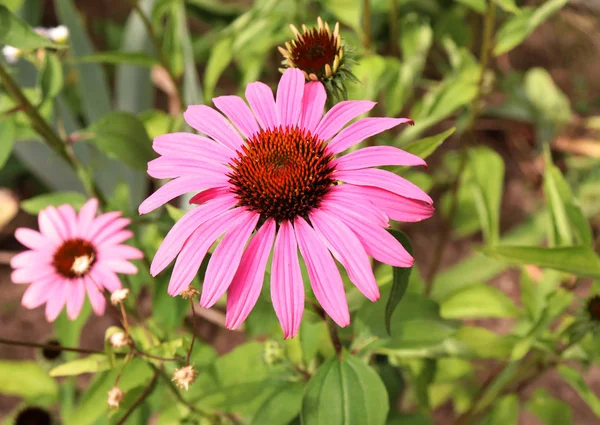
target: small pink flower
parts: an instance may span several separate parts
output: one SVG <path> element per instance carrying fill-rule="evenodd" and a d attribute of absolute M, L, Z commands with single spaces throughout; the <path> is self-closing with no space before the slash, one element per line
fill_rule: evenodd
<path fill-rule="evenodd" d="M 91 198 L 76 215 L 72 206 L 47 207 L 38 214 L 39 232 L 26 228 L 18 228 L 15 233 L 16 239 L 30 250 L 18 254 L 11 259 L 11 266 L 15 269 L 10 277 L 15 284 L 32 283 L 25 292 L 21 304 L 30 309 L 46 304 L 46 317 L 49 322 L 54 321 L 66 303 L 67 315 L 72 320 L 78 316 L 84 303 L 86 291 L 94 312 L 98 315 L 103 315 L 105 308 L 105 298 L 101 292 L 106 288 L 110 293 L 121 288 L 121 282 L 115 273 L 136 274 L 138 269 L 128 260 L 143 258 L 143 253 L 136 248 L 121 244 L 133 236 L 132 232 L 124 229 L 131 221 L 121 217 L 121 212 L 110 212 L 96 217 L 98 202 Z"/>
<path fill-rule="evenodd" d="M 148 163 L 148 175 L 160 179 L 172 179 L 144 201 L 139 208 L 141 214 L 147 213 L 187 192 L 199 192 L 190 202 L 201 205 L 189 212 L 171 229 L 156 254 L 150 271 L 155 276 L 177 257 L 168 289 L 169 294 L 177 295 L 188 287 L 213 243 L 224 234 L 209 261 L 204 280 L 200 306 L 210 308 L 228 290 L 226 326 L 235 329 L 246 319 L 260 294 L 269 256 L 273 252 L 270 280 L 273 304 L 286 338 L 296 336 L 304 309 L 305 291 L 297 253 L 298 249 L 304 259 L 315 297 L 338 325 L 348 326 L 350 319 L 343 283 L 334 258 L 347 270 L 349 278 L 368 299 L 377 301 L 379 292 L 368 256 L 393 266 L 410 267 L 414 260 L 388 231 L 389 219 L 412 222 L 431 217 L 433 210 L 431 198 L 415 185 L 396 174 L 372 167 L 392 165 L 426 165 L 421 158 L 390 146 L 366 147 L 336 158 L 338 154 L 376 134 L 412 120 L 401 118 L 364 118 L 346 126 L 350 121 L 372 109 L 376 103 L 368 101 L 345 101 L 337 104 L 323 117 L 326 95 L 323 85 L 318 82 L 305 83 L 304 75 L 298 69 L 288 69 L 281 78 L 275 99 L 270 88 L 259 81 L 248 85 L 246 95 L 250 107 L 238 96 L 224 96 L 213 99 L 215 105 L 226 117 L 207 105 L 190 106 L 183 116 L 187 123 L 208 137 L 185 133 L 166 134 L 155 139 L 152 147 L 162 156 Z"/>

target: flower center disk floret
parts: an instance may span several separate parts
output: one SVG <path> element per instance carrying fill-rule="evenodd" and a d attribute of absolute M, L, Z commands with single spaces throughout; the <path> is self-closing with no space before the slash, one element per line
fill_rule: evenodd
<path fill-rule="evenodd" d="M 91 243 L 82 239 L 77 238 L 65 241 L 55 252 L 52 263 L 56 271 L 63 276 L 67 278 L 72 278 L 79 277 L 87 273 L 91 268 L 96 258 L 96 251 Z"/>
<path fill-rule="evenodd" d="M 251 137 L 238 153 L 238 157 L 231 164 L 232 171 L 229 176 L 233 189 L 239 200 L 239 206 L 244 206 L 261 214 L 263 219 L 273 218 L 277 221 L 292 220 L 297 216 L 306 217 L 311 210 L 318 207 L 321 200 L 335 180 L 332 176 L 334 169 L 331 164 L 333 156 L 327 152 L 325 144 L 307 130 L 292 127 L 264 130 Z"/>

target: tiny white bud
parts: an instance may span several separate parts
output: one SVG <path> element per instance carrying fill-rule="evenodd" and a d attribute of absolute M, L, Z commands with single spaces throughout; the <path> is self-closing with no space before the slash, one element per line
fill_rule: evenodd
<path fill-rule="evenodd" d="M 129 289 L 125 288 L 121 289 L 119 289 L 115 291 L 111 294 L 110 300 L 113 305 L 117 305 L 122 302 L 126 300 L 129 294 Z"/>
<path fill-rule="evenodd" d="M 56 27 L 47 29 L 47 36 L 50 40 L 60 44 L 66 43 L 69 37 L 69 30 L 65 25 L 61 25 Z"/>
<path fill-rule="evenodd" d="M 114 408 L 114 409 L 118 408 L 124 397 L 124 393 L 123 392 L 119 387 L 116 386 L 109 390 L 108 393 L 107 403 L 110 408 Z"/>
<path fill-rule="evenodd" d="M 112 346 L 116 348 L 120 348 L 128 345 L 129 343 L 129 339 L 124 332 L 116 332 L 110 336 L 109 341 Z"/>
<path fill-rule="evenodd" d="M 22 51 L 19 49 L 12 46 L 7 45 L 2 48 L 2 53 L 5 58 L 7 62 L 11 64 L 17 62 L 18 60 L 22 55 Z"/>

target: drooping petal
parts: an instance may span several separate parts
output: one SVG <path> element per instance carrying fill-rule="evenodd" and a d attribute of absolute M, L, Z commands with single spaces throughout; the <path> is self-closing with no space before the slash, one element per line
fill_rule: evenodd
<path fill-rule="evenodd" d="M 78 232 L 78 236 L 84 238 L 86 237 L 91 227 L 97 213 L 98 201 L 97 199 L 92 198 L 85 203 L 81 208 L 78 215 L 77 228 Z"/>
<path fill-rule="evenodd" d="M 399 165 L 397 166 L 426 166 L 425 162 L 422 158 L 391 146 L 373 146 L 360 149 L 336 159 L 334 165 L 337 170 L 346 170 L 359 169 L 371 167 Z"/>
<path fill-rule="evenodd" d="M 156 137 L 153 142 L 153 149 L 158 153 L 166 157 L 175 158 L 186 158 L 210 161 L 221 163 L 227 163 L 235 152 L 224 146 L 209 138 L 190 133 L 178 132 L 163 135 Z"/>
<path fill-rule="evenodd" d="M 57 210 L 60 215 L 65 226 L 67 238 L 74 238 L 78 236 L 77 220 L 77 216 L 74 209 L 71 205 L 65 204 L 58 207 L 57 206 Z"/>
<path fill-rule="evenodd" d="M 47 248 L 49 246 L 54 246 L 58 243 L 56 241 L 46 237 L 41 233 L 31 229 L 27 228 L 18 228 L 15 232 L 15 238 L 23 245 L 28 248 L 35 250 L 39 250 L 43 248 Z"/>
<path fill-rule="evenodd" d="M 331 188 L 330 190 L 324 197 L 321 205 L 326 204 L 332 208 L 341 212 L 349 210 L 356 213 L 365 219 L 374 223 L 382 227 L 390 227 L 388 216 L 379 208 L 372 203 L 371 203 L 369 199 L 364 197 L 361 198 L 350 195 L 346 192 L 335 190 L 348 185 L 339 185 Z"/>
<path fill-rule="evenodd" d="M 339 190 L 343 190 L 344 194 L 354 197 L 354 199 L 367 199 L 383 211 L 390 219 L 402 222 L 419 222 L 432 216 L 435 210 L 433 206 L 425 202 L 404 197 L 383 189 L 377 187 L 367 186 L 358 186 L 349 184 L 347 185 L 339 185 L 334 189 Z"/>
<path fill-rule="evenodd" d="M 222 144 L 235 151 L 243 144 L 243 140 L 234 128 L 225 117 L 211 107 L 204 105 L 190 105 L 184 113 L 184 119 L 190 126 L 214 139 Z"/>
<path fill-rule="evenodd" d="M 84 276 L 85 288 L 93 310 L 96 315 L 101 316 L 104 314 L 106 301 L 104 297 L 95 284 L 89 276 Z"/>
<path fill-rule="evenodd" d="M 284 332 L 284 338 L 294 337 L 298 332 L 304 308 L 304 291 L 303 282 L 298 260 L 297 245 L 292 225 L 287 221 L 283 221 L 280 226 L 275 242 L 271 272 L 271 295 L 274 309 Z"/>
<path fill-rule="evenodd" d="M 161 187 L 140 204 L 138 209 L 141 215 L 152 211 L 177 197 L 189 192 L 197 192 L 206 189 L 225 186 L 228 184 L 228 178 L 225 174 L 220 176 L 214 175 L 203 177 L 181 177 L 170 181 Z"/>
<path fill-rule="evenodd" d="M 327 313 L 339 326 L 344 327 L 350 324 L 350 317 L 342 279 L 335 263 L 328 250 L 312 228 L 303 218 L 297 217 L 294 223 L 296 236 L 301 254 L 305 261 L 314 294 L 317 299 Z"/>
<path fill-rule="evenodd" d="M 365 118 L 351 124 L 345 128 L 330 141 L 328 148 L 332 153 L 337 154 L 362 141 L 370 137 L 403 123 L 412 123 L 412 120 L 404 118 L 396 119 L 397 118 L 374 117 L 372 118 Z"/>
<path fill-rule="evenodd" d="M 154 277 L 159 273 L 173 261 L 182 248 L 189 237 L 199 226 L 231 208 L 237 203 L 237 199 L 233 195 L 229 194 L 218 198 L 213 199 L 185 214 L 171 229 L 166 236 L 156 253 L 149 270 Z"/>
<path fill-rule="evenodd" d="M 248 138 L 260 131 L 258 124 L 250 109 L 241 97 L 232 95 L 230 96 L 221 96 L 212 99 L 216 107 L 227 116 L 238 129 L 244 137 Z"/>
<path fill-rule="evenodd" d="M 280 123 L 283 127 L 290 126 L 296 126 L 299 120 L 301 113 L 305 79 L 302 71 L 292 68 L 288 68 L 283 74 L 278 84 L 276 105 L 279 112 Z"/>
<path fill-rule="evenodd" d="M 263 129 L 272 129 L 279 126 L 280 122 L 272 90 L 265 84 L 260 82 L 255 82 L 247 85 L 245 94 L 255 116 L 260 125 Z"/>
<path fill-rule="evenodd" d="M 331 108 L 323 118 L 317 127 L 315 132 L 324 142 L 330 139 L 336 134 L 351 120 L 371 110 L 376 104 L 376 102 L 368 101 L 342 101 Z"/>
<path fill-rule="evenodd" d="M 225 174 L 230 171 L 229 167 L 221 163 L 195 159 L 172 158 L 163 156 L 148 162 L 147 174 L 155 179 L 162 179 L 175 178 L 185 176 L 196 177 L 200 177 L 212 174 Z"/>
<path fill-rule="evenodd" d="M 237 224 L 236 219 L 242 214 L 242 209 L 236 208 L 225 212 L 200 225 L 187 240 L 176 261 L 167 292 L 171 295 L 177 295 L 187 287 L 197 273 L 204 258 L 209 249 L 218 237 Z"/>
<path fill-rule="evenodd" d="M 73 320 L 77 318 L 83 306 L 85 298 L 85 286 L 84 282 L 82 278 L 78 278 L 72 280 L 68 289 L 69 293 L 68 294 L 66 303 L 67 305 L 67 315 L 70 320 Z"/>
<path fill-rule="evenodd" d="M 117 290 L 122 288 L 122 284 L 118 276 L 112 271 L 98 263 L 94 265 L 88 276 L 98 289 L 105 288 L 111 293 Z"/>
<path fill-rule="evenodd" d="M 219 243 L 209 261 L 205 275 L 200 302 L 200 306 L 207 308 L 211 308 L 227 290 L 238 268 L 244 249 L 246 242 L 254 230 L 260 216 L 254 212 L 244 211 L 238 224 L 230 229 Z"/>
<path fill-rule="evenodd" d="M 276 225 L 273 219 L 269 219 L 263 225 L 252 239 L 244 252 L 239 266 L 230 286 L 228 291 L 226 315 L 226 327 L 229 329 L 235 329 L 245 320 L 251 311 L 259 297 L 264 279 L 266 266 L 273 243 Z"/>
<path fill-rule="evenodd" d="M 302 110 L 300 118 L 299 127 L 314 132 L 322 117 L 327 95 L 323 84 L 319 82 L 311 82 L 304 85 L 304 94 L 302 100 Z"/>
<path fill-rule="evenodd" d="M 334 177 L 337 179 L 353 185 L 378 187 L 384 189 L 402 196 L 423 201 L 429 204 L 433 204 L 432 199 L 421 189 L 413 183 L 391 172 L 374 168 L 343 171 L 335 172 Z"/>
<path fill-rule="evenodd" d="M 366 252 L 360 241 L 354 233 L 342 222 L 334 216 L 320 210 L 315 210 L 309 214 L 309 216 L 314 228 L 321 239 L 340 263 L 346 268 L 349 278 L 354 284 L 369 300 L 374 301 L 378 300 L 380 295 L 378 287 Z"/>
<path fill-rule="evenodd" d="M 28 287 L 23 296 L 21 303 L 25 308 L 32 309 L 37 308 L 46 302 L 53 291 L 58 279 L 53 278 L 39 280 L 34 282 Z"/>
<path fill-rule="evenodd" d="M 66 281 L 55 286 L 53 292 L 50 294 L 46 303 L 45 315 L 48 322 L 53 322 L 58 316 L 65 305 L 67 300 L 68 292 L 68 285 L 71 283 Z"/>

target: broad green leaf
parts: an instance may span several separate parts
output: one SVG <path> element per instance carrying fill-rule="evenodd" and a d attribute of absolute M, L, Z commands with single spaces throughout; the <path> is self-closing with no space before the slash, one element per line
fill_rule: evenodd
<path fill-rule="evenodd" d="M 511 246 L 504 245 L 493 247 L 486 247 L 482 250 L 486 255 L 511 264 L 530 264 L 571 273 L 578 276 L 585 277 L 600 278 L 600 260 L 592 248 L 583 246 L 550 248 L 519 246 Z"/>
<path fill-rule="evenodd" d="M 46 47 L 59 48 L 64 47 L 54 43 L 42 36 L 36 33 L 30 26 L 15 15 L 4 5 L 0 5 L 0 44 L 9 45 L 21 49 L 34 49 Z"/>
<path fill-rule="evenodd" d="M 13 12 L 17 12 L 22 6 L 24 2 L 24 0 L 3 0 L 3 3 L 9 10 Z"/>
<path fill-rule="evenodd" d="M 440 309 L 441 316 L 448 319 L 469 318 L 498 317 L 514 317 L 519 315 L 520 311 L 508 296 L 495 287 L 484 284 L 470 286 L 453 294 L 449 297 L 441 302 Z"/>
<path fill-rule="evenodd" d="M 516 15 L 505 22 L 500 28 L 496 36 L 496 43 L 494 49 L 494 54 L 497 55 L 507 52 L 517 46 L 523 41 L 540 25 L 565 5 L 568 0 L 548 0 L 536 9 L 522 9 L 520 14 Z"/>
<path fill-rule="evenodd" d="M 515 338 L 507 335 L 499 335 L 485 328 L 479 327 L 464 326 L 455 334 L 455 338 L 464 344 L 468 349 L 470 353 L 476 357 L 483 358 L 496 358 L 501 359 L 507 357 L 511 352 L 515 342 Z"/>
<path fill-rule="evenodd" d="M 146 170 L 148 162 L 156 157 L 151 148 L 151 143 L 143 123 L 135 115 L 124 112 L 111 112 L 95 123 L 90 129 L 94 134 L 94 139 L 93 143 L 101 150 L 109 156 L 123 162 L 132 167 L 142 170 Z"/>
<path fill-rule="evenodd" d="M 49 206 L 59 206 L 65 204 L 72 205 L 75 209 L 79 209 L 87 200 L 84 194 L 76 192 L 53 192 L 47 194 L 39 195 L 33 198 L 28 199 L 21 202 L 21 208 L 28 213 L 34 215 L 38 214 L 43 209 Z"/>
<path fill-rule="evenodd" d="M 157 65 L 158 61 L 156 57 L 146 52 L 110 51 L 106 51 L 77 57 L 74 61 L 77 63 L 102 63 L 120 65 L 118 64 L 135 65 L 146 67 L 151 67 Z"/>
<path fill-rule="evenodd" d="M 516 5 L 515 0 L 491 0 L 493 1 L 501 8 L 506 11 L 511 13 L 518 14 L 520 11 L 519 7 Z"/>
<path fill-rule="evenodd" d="M 526 409 L 530 411 L 542 421 L 544 425 L 573 425 L 572 414 L 572 409 L 570 405 L 563 401 L 555 398 L 548 394 L 546 390 L 538 389 L 527 402 Z"/>
<path fill-rule="evenodd" d="M 4 395 L 20 397 L 33 400 L 37 397 L 47 396 L 54 397 L 58 396 L 58 386 L 56 381 L 50 377 L 46 371 L 42 369 L 40 365 L 32 361 L 18 361 L 0 360 L 0 393 Z"/>
<path fill-rule="evenodd" d="M 16 132 L 15 125 L 13 121 L 9 119 L 4 120 L 0 121 L 0 132 L 2 139 L 2 143 L 0 143 L 0 169 L 4 166 L 11 154 L 15 141 Z"/>
<path fill-rule="evenodd" d="M 469 151 L 469 166 L 472 172 L 474 196 L 481 223 L 485 238 L 490 245 L 496 244 L 499 238 L 499 226 L 500 206 L 503 192 L 504 172 L 504 163 L 500 155 L 488 148 L 479 148 Z"/>
<path fill-rule="evenodd" d="M 524 87 L 527 98 L 535 110 L 535 115 L 540 134 L 539 137 L 544 141 L 549 142 L 561 128 L 570 121 L 572 113 L 568 97 L 557 87 L 548 71 L 542 68 L 533 68 L 526 73 L 524 83 Z"/>
<path fill-rule="evenodd" d="M 205 102 L 209 102 L 214 96 L 216 86 L 220 77 L 230 64 L 233 58 L 232 44 L 234 40 L 230 37 L 227 37 L 220 40 L 212 47 L 210 56 L 207 63 L 204 75 L 204 90 Z"/>
<path fill-rule="evenodd" d="M 172 331 L 182 324 L 184 319 L 190 308 L 189 300 L 184 299 L 179 296 L 174 297 L 168 294 L 167 291 L 169 280 L 168 276 L 161 276 L 154 279 L 154 291 L 152 299 L 153 315 L 159 324 L 165 329 Z"/>
<path fill-rule="evenodd" d="M 324 3 L 324 5 L 340 22 L 349 26 L 359 34 L 361 33 L 361 14 L 360 7 L 352 0 L 330 0 Z"/>
<path fill-rule="evenodd" d="M 588 387 L 583 378 L 581 372 L 567 366 L 562 365 L 558 367 L 558 372 L 563 379 L 571 386 L 586 403 L 597 417 L 600 418 L 600 398 Z"/>
<path fill-rule="evenodd" d="M 486 9 L 486 0 L 456 0 L 457 2 L 462 4 L 470 8 L 479 13 L 484 13 Z"/>
<path fill-rule="evenodd" d="M 269 398 L 262 404 L 258 411 L 254 416 L 250 425 L 288 425 L 299 413 L 301 408 L 304 391 L 304 384 L 296 382 L 290 382 L 284 384 Z"/>
<path fill-rule="evenodd" d="M 443 142 L 455 132 L 455 126 L 445 131 L 436 135 L 424 138 L 413 142 L 405 146 L 402 146 L 402 149 L 408 152 L 418 156 L 424 159 L 431 155 Z"/>
<path fill-rule="evenodd" d="M 56 55 L 47 53 L 45 56 L 43 66 L 39 74 L 39 86 L 42 94 L 41 103 L 45 102 L 47 99 L 54 103 L 54 98 L 61 92 L 64 83 L 62 65 L 60 61 Z"/>
<path fill-rule="evenodd" d="M 74 360 L 57 366 L 50 371 L 50 376 L 54 377 L 65 376 L 73 376 L 85 373 L 95 373 L 107 370 L 112 368 L 109 358 L 103 354 L 93 354 L 87 357 Z"/>
<path fill-rule="evenodd" d="M 519 417 L 519 400 L 517 394 L 510 394 L 512 395 L 507 395 L 495 402 L 493 408 L 486 421 L 486 425 L 517 425 Z"/>
<path fill-rule="evenodd" d="M 344 352 L 341 359 L 335 356 L 322 365 L 308 383 L 302 404 L 301 419 L 303 425 L 384 425 L 389 408 L 387 393 L 383 383 L 375 371 L 356 357 Z"/>
<path fill-rule="evenodd" d="M 387 422 L 387 425 L 433 425 L 432 419 L 423 413 L 413 413 L 409 414 L 407 413 L 403 413 L 398 416 L 394 416 L 394 418 Z"/>
<path fill-rule="evenodd" d="M 387 331 L 391 334 L 391 319 L 394 311 L 402 299 L 405 293 L 407 288 L 412 267 L 408 268 L 393 267 L 393 279 L 389 297 L 386 305 L 385 316 L 385 323 Z M 389 231 L 405 248 L 412 256 L 412 245 L 409 238 L 401 231 L 390 229 Z"/>

